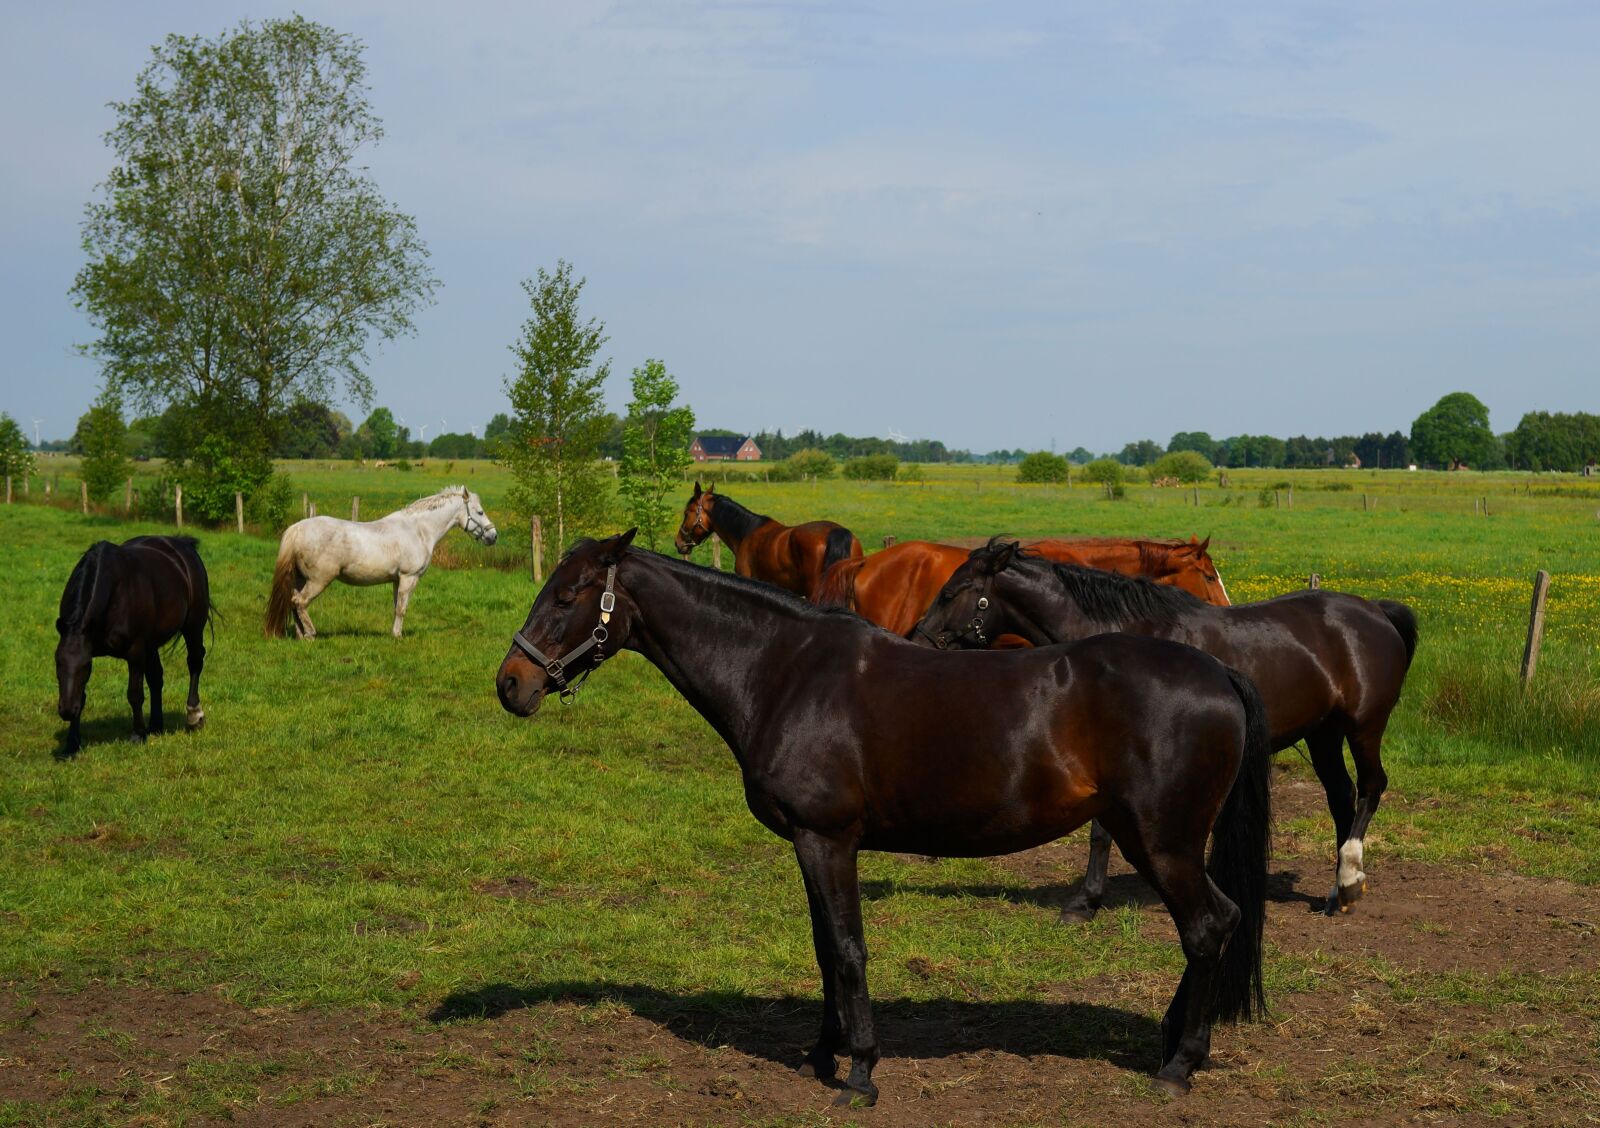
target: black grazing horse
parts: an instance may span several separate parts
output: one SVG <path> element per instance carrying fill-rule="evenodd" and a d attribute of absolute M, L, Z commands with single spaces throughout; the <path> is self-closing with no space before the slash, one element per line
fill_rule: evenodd
<path fill-rule="evenodd" d="M 1210 606 L 1174 587 L 1102 571 L 1055 564 L 999 537 L 969 555 L 909 637 L 925 646 L 980 648 L 1002 634 L 1016 634 L 1037 645 L 1084 638 L 1110 630 L 1174 640 L 1200 648 L 1251 677 L 1264 698 L 1275 751 L 1305 739 L 1336 826 L 1336 880 L 1326 911 L 1344 910 L 1364 892 L 1363 838 L 1388 781 L 1381 760 L 1381 739 L 1399 696 L 1419 638 L 1416 617 L 1407 605 L 1323 590 L 1306 590 L 1251 604 Z M 1103 894 L 1110 841 L 1099 824 L 1092 828 L 1090 862 L 1083 886 L 1063 915 L 1069 919 L 1091 918 Z M 1347 739 L 1358 774 L 1354 792 L 1344 763 L 1343 746 Z"/>
<path fill-rule="evenodd" d="M 531 717 L 552 687 L 568 698 L 606 652 L 633 648 L 651 661 L 727 742 L 742 770 L 747 802 L 759 822 L 793 844 L 806 888 L 823 991 L 822 1035 L 800 1068 L 803 1075 L 833 1077 L 836 1052 L 848 1049 L 852 1066 L 838 1103 L 876 1098 L 871 1072 L 879 1054 L 868 995 L 856 858 L 861 849 L 986 857 L 1046 844 L 1096 816 L 1163 898 L 1176 924 L 1188 964 L 1163 1022 L 1163 1063 L 1156 1077 L 1170 1092 L 1188 1091 L 1190 1074 L 1207 1059 L 1212 1021 L 1244 1018 L 1261 1008 L 1260 966 L 1269 825 L 1265 716 L 1250 682 L 1192 647 L 1116 634 L 1075 645 L 984 655 L 925 652 L 845 611 L 818 609 L 780 589 L 630 548 L 631 532 L 603 541 L 578 542 L 553 571 L 501 665 L 495 683 L 504 708 Z M 1208 868 L 1205 849 L 1214 825 L 1217 839 Z"/>
<path fill-rule="evenodd" d="M 81 556 L 64 589 L 56 626 L 60 637 L 55 656 L 59 690 L 58 713 L 70 726 L 63 755 L 75 754 L 80 746 L 80 723 L 93 658 L 104 656 L 126 659 L 129 673 L 128 698 L 132 710 L 135 740 L 144 741 L 146 730 L 143 716 L 144 682 L 149 681 L 152 732 L 163 733 L 161 646 L 181 633 L 186 643 L 190 684 L 187 702 L 187 727 L 193 731 L 205 722 L 197 690 L 205 656 L 204 633 L 212 612 L 207 573 L 192 536 L 140 536 L 118 545 L 103 541 L 94 544 Z"/>

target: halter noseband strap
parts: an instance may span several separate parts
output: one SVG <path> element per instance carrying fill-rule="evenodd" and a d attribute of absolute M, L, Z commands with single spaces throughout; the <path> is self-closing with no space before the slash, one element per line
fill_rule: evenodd
<path fill-rule="evenodd" d="M 560 698 L 564 704 L 570 704 L 575 698 L 577 690 L 589 673 L 604 660 L 603 644 L 608 640 L 607 626 L 615 607 L 614 584 L 617 566 L 613 564 L 608 567 L 604 591 L 601 596 L 599 621 L 586 640 L 561 657 L 551 658 L 536 648 L 519 630 L 513 634 L 512 643 L 545 671 L 547 675 L 557 686 Z M 593 664 L 579 673 L 569 686 L 564 667 L 592 648 L 596 648 Z"/>
<path fill-rule="evenodd" d="M 990 641 L 984 633 L 984 622 L 981 613 L 989 608 L 990 601 L 987 594 L 979 594 L 976 611 L 966 627 L 978 644 L 986 644 Z M 948 649 L 952 636 L 951 631 L 942 631 L 936 636 L 923 625 L 923 619 L 919 619 L 913 628 L 911 637 L 915 637 L 919 633 L 928 638 L 937 649 Z M 960 637 L 958 632 L 953 637 Z"/>

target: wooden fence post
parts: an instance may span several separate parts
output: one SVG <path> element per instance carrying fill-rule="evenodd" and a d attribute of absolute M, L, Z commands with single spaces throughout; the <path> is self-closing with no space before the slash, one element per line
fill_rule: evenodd
<path fill-rule="evenodd" d="M 360 500 L 359 495 L 352 496 L 351 513 L 351 522 L 359 522 Z"/>
<path fill-rule="evenodd" d="M 305 518 L 311 515 L 308 493 L 303 492 L 302 497 L 302 517 Z"/>
<path fill-rule="evenodd" d="M 885 549 L 893 547 L 897 542 L 897 537 L 892 534 L 883 536 L 883 546 Z"/>
<path fill-rule="evenodd" d="M 182 501 L 183 493 L 181 483 L 176 485 L 175 490 L 175 511 L 177 528 L 181 530 L 183 526 L 183 508 Z"/>
<path fill-rule="evenodd" d="M 722 571 L 722 543 L 719 536 L 713 533 L 710 539 L 712 551 L 712 563 L 715 570 Z"/>
<path fill-rule="evenodd" d="M 310 516 L 315 518 L 318 514 L 317 504 L 314 500 L 309 503 Z"/>
<path fill-rule="evenodd" d="M 1485 517 L 1489 516 L 1489 506 L 1488 499 L 1486 496 L 1482 498 L 1482 515 Z"/>
<path fill-rule="evenodd" d="M 1550 579 L 1549 573 L 1541 569 L 1537 571 L 1535 576 L 1527 638 L 1521 666 L 1521 678 L 1524 685 L 1529 684 L 1534 675 L 1542 641 L 1546 601 Z"/>
<path fill-rule="evenodd" d="M 1363 511 L 1365 512 L 1369 511 L 1368 494 L 1364 492 L 1362 495 Z"/>
<path fill-rule="evenodd" d="M 49 503 L 52 493 L 52 482 L 47 479 L 44 483 L 44 494 L 47 505 Z"/>
<path fill-rule="evenodd" d="M 1274 489 L 1273 493 L 1274 499 L 1274 508 L 1282 508 L 1282 503 L 1280 491 Z"/>
<path fill-rule="evenodd" d="M 125 516 L 130 515 L 132 510 L 133 496 L 133 491 L 132 478 L 128 477 L 125 482 L 124 511 Z"/>
<path fill-rule="evenodd" d="M 531 521 L 530 530 L 532 561 L 531 565 L 533 582 L 537 585 L 542 584 L 542 521 L 539 515 L 534 515 Z"/>
<path fill-rule="evenodd" d="M 1308 576 L 1308 588 L 1312 590 L 1320 589 L 1321 585 L 1321 579 L 1320 574 L 1313 572 Z"/>
<path fill-rule="evenodd" d="M 31 473 L 25 473 L 23 479 L 23 488 L 22 493 L 25 498 L 30 497 L 31 487 Z"/>
<path fill-rule="evenodd" d="M 1288 488 L 1287 493 L 1287 508 L 1292 510 L 1294 501 L 1294 495 L 1292 483 Z"/>
<path fill-rule="evenodd" d="M 242 496 L 242 492 L 236 491 L 235 496 L 236 526 L 238 533 L 242 534 L 244 531 L 244 512 Z"/>
<path fill-rule="evenodd" d="M 1200 504 L 1198 488 L 1197 486 L 1192 489 L 1192 499 L 1194 507 L 1198 508 Z"/>
<path fill-rule="evenodd" d="M 88 494 L 86 481 L 80 481 L 80 505 L 81 511 L 84 515 L 88 515 Z"/>
<path fill-rule="evenodd" d="M 1481 503 L 1480 498 L 1476 497 L 1474 499 L 1474 512 L 1475 516 L 1479 516 L 1481 513 Z"/>
<path fill-rule="evenodd" d="M 12 477 L 8 474 L 5 478 L 5 500 L 7 505 L 12 504 Z"/>

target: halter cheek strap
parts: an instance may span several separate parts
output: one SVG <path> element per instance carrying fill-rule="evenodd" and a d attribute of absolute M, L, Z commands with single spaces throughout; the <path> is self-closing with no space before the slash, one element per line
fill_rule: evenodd
<path fill-rule="evenodd" d="M 614 584 L 616 569 L 614 564 L 608 567 L 604 591 L 601 597 L 599 621 L 587 639 L 561 657 L 551 658 L 534 646 L 519 630 L 513 634 L 512 643 L 544 670 L 557 687 L 563 704 L 570 704 L 575 698 L 577 690 L 584 680 L 604 659 L 603 645 L 608 639 L 607 625 L 615 608 Z M 593 648 L 595 653 L 591 666 L 578 673 L 569 686 L 564 668 Z"/>
<path fill-rule="evenodd" d="M 985 634 L 982 612 L 988 609 L 990 601 L 987 595 L 979 595 L 976 612 L 965 628 L 971 632 L 975 641 L 980 644 L 987 644 L 989 640 Z M 953 634 L 947 630 L 935 635 L 923 625 L 923 620 L 919 619 L 913 629 L 912 637 L 921 634 L 929 639 L 938 649 L 947 649 L 953 637 L 960 638 L 960 633 Z"/>

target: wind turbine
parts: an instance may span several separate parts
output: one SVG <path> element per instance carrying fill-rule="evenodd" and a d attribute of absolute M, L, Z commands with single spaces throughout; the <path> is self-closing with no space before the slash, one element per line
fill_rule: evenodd
<path fill-rule="evenodd" d="M 428 424 L 419 424 L 419 441 L 426 443 L 426 431 L 428 428 Z"/>
<path fill-rule="evenodd" d="M 39 449 L 41 445 L 40 440 L 40 424 L 45 420 L 38 418 L 32 420 L 35 433 L 35 441 L 34 445 L 35 449 Z"/>

